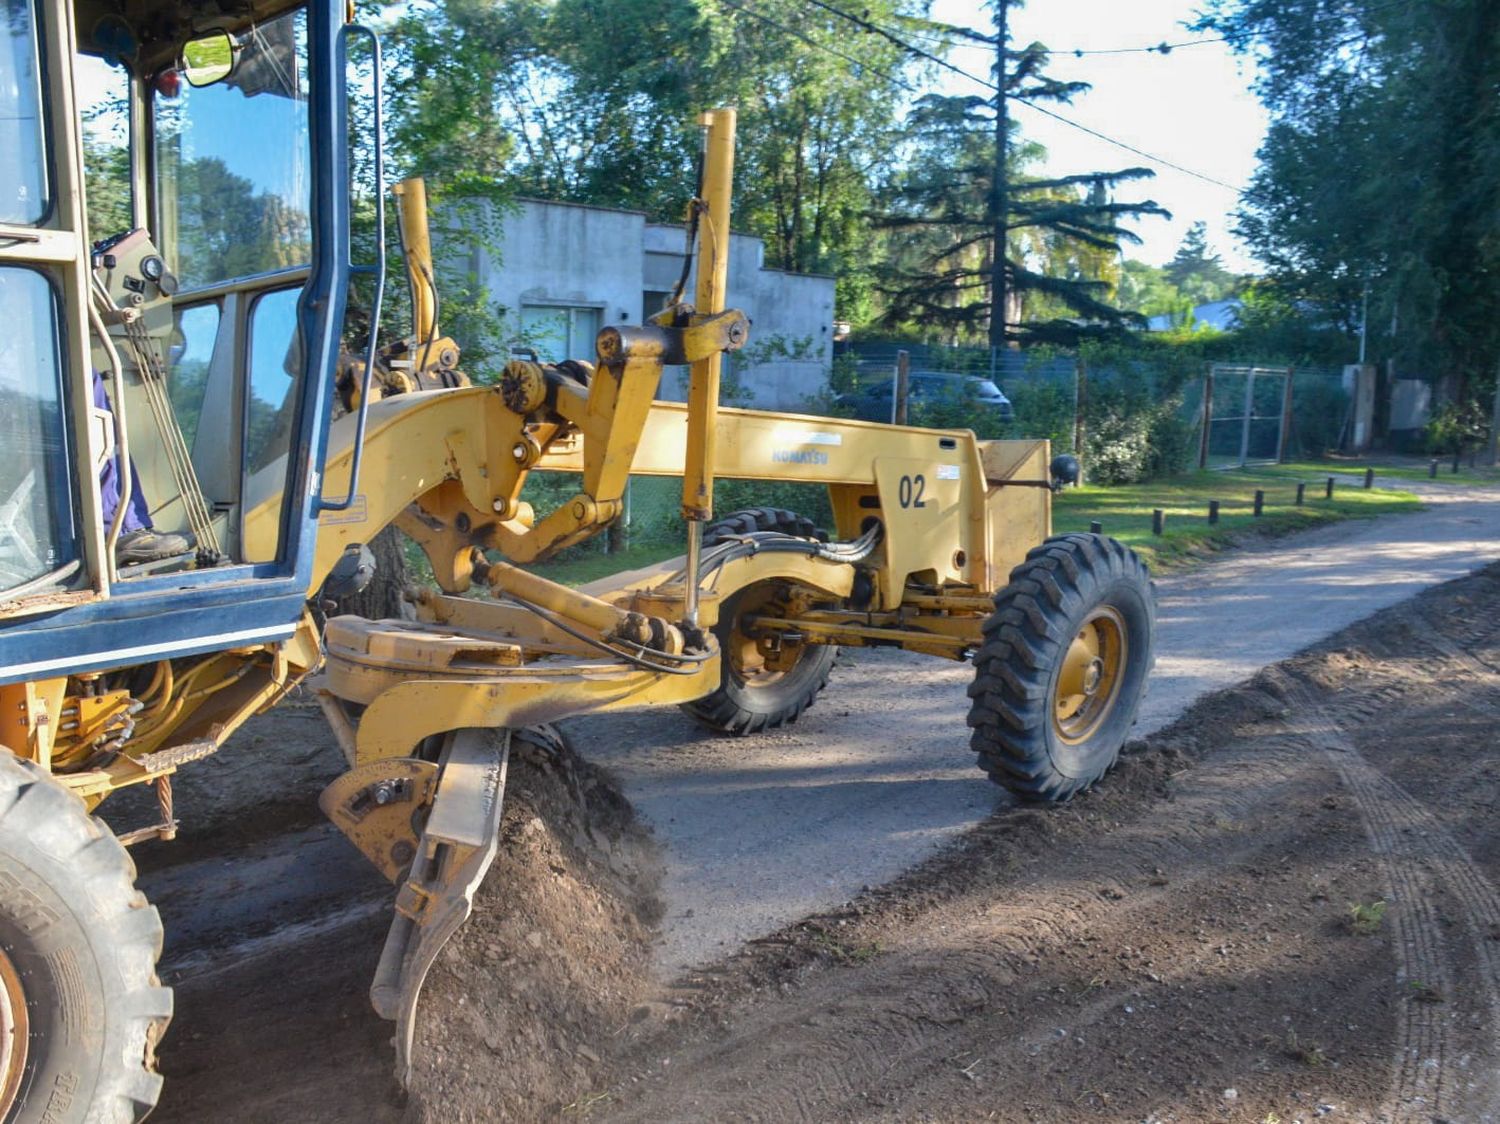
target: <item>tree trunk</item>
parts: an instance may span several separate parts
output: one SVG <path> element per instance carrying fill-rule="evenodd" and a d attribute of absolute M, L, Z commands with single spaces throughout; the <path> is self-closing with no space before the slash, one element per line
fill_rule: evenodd
<path fill-rule="evenodd" d="M 404 537 L 393 525 L 378 533 L 367 545 L 376 559 L 376 572 L 368 586 L 359 593 L 339 601 L 330 616 L 351 614 L 371 619 L 399 619 L 410 617 L 410 609 L 402 598 L 402 592 L 408 580 L 404 549 Z"/>
<path fill-rule="evenodd" d="M 995 0 L 996 43 L 995 156 L 992 188 L 993 210 L 992 216 L 994 249 L 992 258 L 989 342 L 992 349 L 1006 347 L 1006 327 L 1009 302 L 1007 289 L 1008 193 L 1007 168 L 1008 122 L 1006 97 L 1008 0 Z"/>
<path fill-rule="evenodd" d="M 1500 364 L 1497 364 L 1496 377 L 1496 385 L 1492 409 L 1492 416 L 1488 443 L 1487 460 L 1489 465 L 1494 466 L 1500 463 Z"/>

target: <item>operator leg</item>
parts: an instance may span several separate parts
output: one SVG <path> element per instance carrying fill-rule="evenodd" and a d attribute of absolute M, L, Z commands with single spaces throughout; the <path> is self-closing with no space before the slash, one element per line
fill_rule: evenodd
<path fill-rule="evenodd" d="M 133 462 L 127 464 L 131 483 L 129 504 L 124 514 L 116 550 L 116 563 L 127 564 L 154 561 L 187 553 L 192 549 L 192 541 L 184 535 L 157 532 L 153 529 L 148 505 Z M 112 524 L 120 503 L 122 471 L 125 467 L 118 456 L 106 461 L 100 473 L 101 499 L 103 519 L 106 529 Z M 111 404 L 101 378 L 96 371 L 92 379 L 94 406 L 104 410 L 112 410 Z"/>

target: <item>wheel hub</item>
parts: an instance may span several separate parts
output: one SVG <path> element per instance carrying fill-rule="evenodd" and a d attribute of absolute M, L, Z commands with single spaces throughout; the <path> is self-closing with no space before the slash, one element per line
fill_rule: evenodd
<path fill-rule="evenodd" d="M 29 1024 L 24 990 L 19 974 L 8 956 L 0 949 L 0 1119 L 7 1118 L 17 1096 L 25 1069 L 28 1054 Z"/>
<path fill-rule="evenodd" d="M 1086 696 L 1092 696 L 1096 694 L 1104 673 L 1103 662 L 1097 658 L 1090 661 L 1084 673 L 1083 689 Z"/>
<path fill-rule="evenodd" d="M 1127 646 L 1124 619 L 1112 606 L 1099 606 L 1084 619 L 1065 653 L 1056 681 L 1053 711 L 1054 731 L 1063 741 L 1074 744 L 1087 740 L 1106 718 L 1115 703 L 1123 676 Z"/>
<path fill-rule="evenodd" d="M 755 629 L 752 623 L 757 616 L 781 616 L 780 593 L 773 586 L 758 589 L 752 587 L 741 599 L 736 609 L 725 650 L 733 673 L 748 687 L 768 686 L 794 667 L 800 658 L 803 644 L 782 632 Z"/>

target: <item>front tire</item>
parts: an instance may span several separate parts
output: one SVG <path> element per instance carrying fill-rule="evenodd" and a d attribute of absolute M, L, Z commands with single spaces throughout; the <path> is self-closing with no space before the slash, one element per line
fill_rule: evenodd
<path fill-rule="evenodd" d="M 163 1082 L 155 1070 L 155 1047 L 171 1018 L 173 997 L 154 974 L 163 936 L 158 913 L 134 887 L 135 866 L 122 845 L 77 799 L 38 767 L 0 748 L 0 1119 L 10 1124 L 133 1124 L 154 1108 Z"/>
<path fill-rule="evenodd" d="M 995 598 L 995 610 L 983 626 L 984 642 L 975 658 L 976 674 L 969 691 L 971 744 L 989 777 L 1027 801 L 1063 801 L 1091 786 L 1113 766 L 1135 720 L 1154 661 L 1155 592 L 1147 569 L 1135 553 L 1113 539 L 1091 533 L 1054 536 L 1032 550 Z"/>
<path fill-rule="evenodd" d="M 789 640 L 790 649 L 768 656 L 756 639 L 739 628 L 741 619 L 751 613 L 775 612 L 781 582 L 768 581 L 745 587 L 726 600 L 714 630 L 722 654 L 720 685 L 715 691 L 682 707 L 685 712 L 716 731 L 734 735 L 746 735 L 794 723 L 825 687 L 837 656 L 837 647 Z M 757 508 L 730 514 L 704 530 L 703 544 L 706 549 L 742 534 L 773 532 L 815 541 L 827 541 L 810 520 L 785 509 Z"/>

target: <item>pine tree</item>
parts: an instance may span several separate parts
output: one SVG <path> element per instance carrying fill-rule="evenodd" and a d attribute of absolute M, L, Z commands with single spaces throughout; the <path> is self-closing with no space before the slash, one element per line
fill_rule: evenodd
<path fill-rule="evenodd" d="M 887 325 L 936 329 L 954 340 L 986 335 L 993 347 L 1014 341 L 1072 343 L 1083 336 L 1114 332 L 1141 319 L 1106 302 L 1113 286 L 1108 278 L 1071 276 L 1046 268 L 1050 254 L 1036 254 L 1039 242 L 1068 243 L 1113 257 L 1124 242 L 1140 242 L 1121 220 L 1168 213 L 1153 201 L 1119 202 L 1111 194 L 1118 185 L 1154 175 L 1146 167 L 1045 178 L 1027 177 L 1023 170 L 1043 154 L 1038 145 L 1016 146 L 1007 112 L 1008 100 L 1065 102 L 1089 88 L 1086 83 L 1058 81 L 1044 74 L 1049 52 L 1039 43 L 1014 51 L 1006 44 L 1007 13 L 1019 0 L 996 0 L 997 91 L 990 98 L 927 96 L 919 101 L 907 120 L 919 155 L 892 187 L 890 203 L 878 223 L 890 233 L 890 251 L 880 275 Z"/>
<path fill-rule="evenodd" d="M 1221 299 L 1233 289 L 1236 278 L 1223 266 L 1221 256 L 1212 251 L 1208 243 L 1206 223 L 1199 221 L 1191 224 L 1173 258 L 1164 268 L 1165 277 L 1195 304 Z"/>

